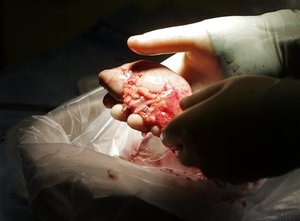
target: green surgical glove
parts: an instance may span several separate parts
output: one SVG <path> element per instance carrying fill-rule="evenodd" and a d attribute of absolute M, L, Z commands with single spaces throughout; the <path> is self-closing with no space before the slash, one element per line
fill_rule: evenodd
<path fill-rule="evenodd" d="M 234 184 L 238 184 L 259 179 L 283 174 L 300 166 L 299 150 L 300 146 L 299 138 L 300 128 L 300 81 L 289 79 L 281 80 L 272 77 L 254 76 L 243 76 L 231 77 L 206 87 L 190 96 L 183 98 L 181 104 L 184 112 L 167 125 L 162 136 L 162 140 L 165 145 L 178 150 L 178 157 L 184 165 L 199 167 L 207 177 L 226 181 Z"/>

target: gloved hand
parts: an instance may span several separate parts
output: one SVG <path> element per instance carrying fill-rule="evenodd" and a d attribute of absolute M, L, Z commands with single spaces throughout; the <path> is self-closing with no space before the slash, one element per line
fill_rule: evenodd
<path fill-rule="evenodd" d="M 284 75 L 293 76 L 299 69 L 299 63 L 296 59 L 299 57 L 300 39 L 300 11 L 285 10 L 281 10 L 276 12 L 268 13 L 258 16 L 231 16 L 209 19 L 196 23 L 152 31 L 142 35 L 134 36 L 128 39 L 128 46 L 134 51 L 140 54 L 147 55 L 151 55 L 177 53 L 162 63 L 184 77 L 189 82 L 193 89 L 198 85 L 203 85 L 213 82 L 222 78 L 236 75 L 251 74 L 265 75 L 277 77 L 281 77 Z"/>
<path fill-rule="evenodd" d="M 300 165 L 298 158 L 299 147 L 297 147 L 296 137 L 290 130 L 292 124 L 295 130 L 299 122 L 297 111 L 293 111 L 293 102 L 288 108 L 280 107 L 281 97 L 275 95 L 272 99 L 266 99 L 271 91 L 279 85 L 280 80 L 275 77 L 254 76 L 243 76 L 231 77 L 206 87 L 181 100 L 181 106 L 184 112 L 169 123 L 162 134 L 162 140 L 165 145 L 178 150 L 178 157 L 184 165 L 199 167 L 207 177 L 219 179 L 236 184 L 282 174 Z M 285 100 L 295 100 L 289 93 Z M 290 115 L 294 117 L 285 121 L 285 117 Z M 270 106 L 265 103 L 272 103 L 276 104 Z M 299 90 L 299 81 L 296 85 Z M 293 132 L 299 133 L 299 129 Z"/>
<path fill-rule="evenodd" d="M 204 86 L 234 75 L 254 74 L 281 77 L 285 75 L 294 76 L 300 68 L 297 59 L 298 48 L 300 48 L 299 34 L 300 26 L 300 11 L 282 10 L 280 11 L 266 14 L 259 16 L 231 16 L 205 20 L 201 22 L 181 26 L 162 29 L 149 32 L 142 35 L 134 36 L 128 39 L 128 47 L 139 54 L 148 55 L 167 54 L 176 53 L 173 56 L 162 62 L 162 64 L 185 78 L 190 85 L 193 91 L 196 91 Z M 106 106 L 111 108 L 118 102 L 108 95 L 105 101 Z M 139 123 L 135 123 L 134 129 L 144 128 L 143 122 L 139 120 Z M 120 109 L 117 105 L 118 115 L 128 117 L 128 113 L 120 113 Z M 129 125 L 133 125 L 130 120 Z M 121 119 L 125 121 L 128 119 Z"/>

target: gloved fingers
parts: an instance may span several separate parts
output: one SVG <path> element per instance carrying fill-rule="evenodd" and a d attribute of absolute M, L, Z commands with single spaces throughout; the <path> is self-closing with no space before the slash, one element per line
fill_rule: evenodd
<path fill-rule="evenodd" d="M 177 53 L 164 60 L 161 64 L 165 66 L 182 77 L 191 85 L 192 91 L 196 91 L 205 86 L 223 79 L 223 74 L 221 71 L 220 67 L 216 58 L 214 55 L 208 55 L 208 53 L 192 53 L 180 52 L 182 53 Z"/>
<path fill-rule="evenodd" d="M 158 137 L 160 136 L 161 130 L 158 126 L 154 125 L 156 126 L 149 127 L 145 125 L 143 119 L 139 114 L 135 114 L 130 111 L 129 109 L 125 108 L 124 107 L 122 104 L 115 104 L 111 109 L 111 114 L 113 118 L 120 121 L 127 122 L 128 126 L 129 126 L 133 129 L 137 130 L 143 133 L 147 133 L 150 132 L 154 135 Z"/>
<path fill-rule="evenodd" d="M 182 130 L 184 123 L 182 122 L 182 118 L 180 114 L 179 116 L 175 118 L 167 124 L 167 125 L 162 132 L 160 137 L 162 142 L 166 147 L 177 150 L 181 150 L 184 146 L 181 138 L 182 136 Z"/>
<path fill-rule="evenodd" d="M 184 59 L 185 61 L 185 54 L 184 52 L 180 52 L 171 56 L 162 62 L 160 63 L 171 70 L 176 73 L 180 75 L 181 75 L 185 72 L 183 72 L 185 64 Z"/>
<path fill-rule="evenodd" d="M 122 104 L 118 104 L 114 105 L 111 109 L 111 114 L 114 119 L 125 122 L 127 121 L 127 119 L 131 113 L 130 110 L 126 108 L 126 110 Z"/>
<path fill-rule="evenodd" d="M 218 108 L 218 102 L 212 102 L 210 98 L 217 94 L 221 91 L 226 81 L 224 80 L 203 88 L 203 89 L 181 99 L 180 106 L 184 112 L 182 113 L 167 124 L 166 128 L 165 128 L 161 137 L 163 143 L 168 147 L 176 149 L 180 149 L 185 145 L 183 144 L 189 141 L 187 134 L 183 140 L 184 130 L 191 127 L 198 127 L 200 132 L 201 124 L 204 120 L 203 116 L 209 117 L 206 120 L 210 121 L 213 116 L 213 111 L 209 110 L 216 110 L 213 108 Z"/>
<path fill-rule="evenodd" d="M 257 102 L 264 94 L 267 90 L 279 81 L 278 79 L 265 76 L 246 75 L 244 76 L 238 76 L 227 78 L 213 84 L 204 87 L 195 92 L 191 95 L 185 97 L 180 100 L 180 107 L 185 110 L 195 105 L 200 104 L 204 102 L 214 99 L 213 103 L 217 101 L 223 103 L 227 102 L 227 105 L 238 105 L 240 108 L 244 102 L 246 102 L 245 104 L 249 104 L 252 102 Z M 223 107 L 223 111 L 227 108 Z M 250 100 L 245 101 L 247 98 Z M 217 95 L 221 95 L 217 97 Z M 218 110 L 214 110 L 215 112 Z"/>
<path fill-rule="evenodd" d="M 184 52 L 180 52 L 171 56 L 167 59 L 160 63 L 163 65 L 169 68 L 169 69 L 183 77 L 190 85 L 194 92 L 195 88 L 197 88 L 199 84 L 205 84 L 206 81 L 207 83 L 207 73 L 209 73 L 204 70 L 209 69 L 211 72 L 213 69 L 210 64 L 209 68 L 204 68 L 201 64 L 205 63 L 205 58 L 201 57 L 197 58 L 192 58 L 192 56 L 189 56 L 188 53 Z M 218 75 L 217 73 L 215 77 L 211 76 L 210 77 L 212 80 L 214 78 L 219 79 L 219 74 Z M 194 64 L 195 59 L 197 64 Z"/>
<path fill-rule="evenodd" d="M 132 128 L 136 130 L 138 130 L 142 132 L 144 132 L 148 130 L 144 125 L 144 124 L 143 120 L 141 116 L 137 114 L 130 114 L 127 119 L 127 124 Z"/>
<path fill-rule="evenodd" d="M 199 87 L 214 82 L 223 78 L 223 74 L 216 56 L 213 51 L 208 35 L 201 22 L 188 25 L 178 26 L 168 28 L 155 30 L 141 35 L 133 36 L 128 39 L 128 44 L 129 48 L 139 54 L 148 55 L 166 54 L 177 53 L 161 63 L 187 80 L 192 88 L 193 91 Z"/>
<path fill-rule="evenodd" d="M 204 87 L 198 91 L 194 92 L 192 95 L 188 96 L 185 97 L 180 100 L 180 106 L 182 110 L 185 110 L 193 106 L 201 103 L 212 97 L 216 94 L 220 92 L 224 86 L 224 81 L 221 81 L 214 84 L 207 86 Z"/>
<path fill-rule="evenodd" d="M 210 50 L 210 45 L 208 35 L 204 28 L 203 28 L 199 22 L 191 24 L 160 29 L 148 32 L 141 35 L 132 36 L 128 39 L 127 43 L 130 49 L 139 54 L 148 55 L 168 54 L 173 53 L 189 51 L 192 51 L 196 49 Z"/>
<path fill-rule="evenodd" d="M 142 117 L 138 114 L 130 114 L 127 119 L 127 123 L 131 128 L 139 131 L 146 134 L 146 133 L 151 132 L 153 135 L 158 136 L 160 135 L 160 128 L 157 126 L 155 126 L 149 127 L 145 125 Z"/>
<path fill-rule="evenodd" d="M 124 83 L 126 78 L 124 76 L 126 75 L 121 68 L 114 68 L 112 69 L 104 70 L 99 73 L 98 76 L 99 84 L 108 90 L 108 91 L 112 97 L 116 100 L 120 101 L 122 100 L 123 86 Z"/>
<path fill-rule="evenodd" d="M 203 134 L 197 132 L 202 131 L 201 126 L 196 121 L 192 121 L 192 126 L 191 123 L 191 118 L 183 113 L 183 114 L 177 117 L 168 124 L 163 131 L 160 137 L 163 144 L 167 147 L 175 151 L 178 158 L 183 165 L 197 167 L 201 169 L 202 165 L 205 161 L 205 157 L 203 158 L 204 154 L 199 154 L 207 148 Z M 197 127 L 197 130 L 192 130 L 193 127 Z"/>

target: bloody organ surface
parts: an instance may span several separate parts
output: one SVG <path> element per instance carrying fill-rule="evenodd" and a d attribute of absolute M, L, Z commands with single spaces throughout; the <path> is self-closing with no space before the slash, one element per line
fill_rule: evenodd
<path fill-rule="evenodd" d="M 190 94 L 191 90 L 188 84 L 185 80 L 180 77 L 176 75 L 176 79 L 171 74 L 169 80 L 162 72 L 161 77 L 157 76 L 149 76 L 150 73 L 147 73 L 148 77 L 147 78 L 148 81 L 153 81 L 150 83 L 156 84 L 155 82 L 157 80 L 160 85 L 159 90 L 152 90 L 146 87 L 142 84 L 137 83 L 140 81 L 145 81 L 144 77 L 143 72 L 137 72 L 127 71 L 123 69 L 125 71 L 124 76 L 127 76 L 129 72 L 130 76 L 124 84 L 123 89 L 123 103 L 124 107 L 130 109 L 132 113 L 139 114 L 142 118 L 145 125 L 150 127 L 156 125 L 160 128 L 164 128 L 169 121 L 182 112 L 182 111 L 179 105 L 179 102 L 181 98 Z"/>

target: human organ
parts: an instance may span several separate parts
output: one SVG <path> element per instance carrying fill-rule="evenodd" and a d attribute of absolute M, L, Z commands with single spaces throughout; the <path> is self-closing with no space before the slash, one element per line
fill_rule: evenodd
<path fill-rule="evenodd" d="M 106 88 L 113 98 L 119 102 L 122 103 L 124 110 L 130 110 L 130 113 L 138 114 L 143 120 L 144 126 L 148 128 L 155 126 L 157 126 L 161 129 L 163 129 L 169 121 L 182 112 L 179 103 L 180 99 L 185 96 L 191 94 L 191 89 L 189 84 L 180 76 L 166 67 L 158 63 L 144 60 L 134 62 L 125 64 L 119 67 L 102 71 L 99 75 L 99 81 L 102 86 Z"/>

